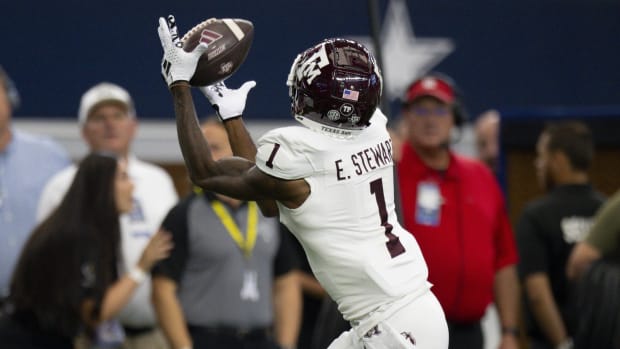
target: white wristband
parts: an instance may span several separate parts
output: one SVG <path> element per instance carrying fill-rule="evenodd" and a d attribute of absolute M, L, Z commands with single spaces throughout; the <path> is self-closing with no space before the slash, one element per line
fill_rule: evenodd
<path fill-rule="evenodd" d="M 147 277 L 147 274 L 139 267 L 137 266 L 135 267 L 129 271 L 128 276 L 139 285 L 145 281 Z"/>
<path fill-rule="evenodd" d="M 556 345 L 556 349 L 572 349 L 573 347 L 573 342 L 571 338 L 567 338 L 561 343 L 557 346 Z"/>

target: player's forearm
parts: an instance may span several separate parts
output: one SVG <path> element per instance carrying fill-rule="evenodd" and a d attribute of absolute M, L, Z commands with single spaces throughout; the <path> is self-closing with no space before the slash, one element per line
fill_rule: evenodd
<path fill-rule="evenodd" d="M 508 329 L 514 329 L 518 328 L 518 319 L 520 299 L 520 291 L 518 279 L 515 266 L 507 266 L 497 271 L 495 275 L 494 284 L 495 301 L 498 311 L 502 327 Z"/>
<path fill-rule="evenodd" d="M 276 341 L 283 347 L 288 348 L 292 348 L 296 346 L 301 320 L 302 300 L 301 293 L 301 289 L 296 272 L 292 271 L 282 276 L 278 277 L 274 283 L 274 325 Z"/>
<path fill-rule="evenodd" d="M 153 287 L 152 300 L 157 316 L 159 324 L 167 339 L 173 349 L 188 348 L 192 346 L 191 338 L 188 332 L 185 319 L 182 310 L 175 293 L 175 288 L 171 283 L 172 281 L 159 278 L 155 278 L 153 282 Z"/>
<path fill-rule="evenodd" d="M 225 120 L 224 123 L 234 155 L 239 157 L 244 158 L 253 163 L 255 162 L 257 149 L 241 117 Z M 264 216 L 271 217 L 278 215 L 278 209 L 274 200 L 258 200 L 258 204 Z"/>
<path fill-rule="evenodd" d="M 201 130 L 198 122 L 189 84 L 185 83 L 178 83 L 172 86 L 170 90 L 173 96 L 176 119 L 177 131 L 180 147 L 192 181 L 195 181 L 209 177 L 212 173 L 214 167 L 214 163 L 208 145 Z"/>
<path fill-rule="evenodd" d="M 233 119 L 227 120 L 223 122 L 229 138 L 232 150 L 234 155 L 241 157 L 254 162 L 255 160 L 257 149 L 246 127 L 242 118 L 238 117 Z"/>
<path fill-rule="evenodd" d="M 538 273 L 527 277 L 525 281 L 525 287 L 528 303 L 538 324 L 540 325 L 549 342 L 556 346 L 567 339 L 567 333 L 561 316 L 553 297 L 550 284 L 547 275 L 542 273 Z"/>

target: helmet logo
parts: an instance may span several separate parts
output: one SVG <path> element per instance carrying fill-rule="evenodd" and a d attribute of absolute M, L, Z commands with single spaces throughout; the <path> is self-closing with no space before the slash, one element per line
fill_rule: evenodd
<path fill-rule="evenodd" d="M 340 119 L 340 112 L 336 110 L 332 109 L 327 112 L 327 116 L 330 121 L 336 121 Z"/>
<path fill-rule="evenodd" d="M 339 109 L 340 109 L 340 113 L 345 116 L 349 116 L 353 113 L 354 109 L 353 105 L 352 105 L 348 103 L 345 103 L 341 105 Z"/>
<path fill-rule="evenodd" d="M 350 120 L 351 124 L 357 124 L 360 120 L 361 118 L 357 115 L 351 115 L 353 116 L 349 117 L 349 122 Z"/>
<path fill-rule="evenodd" d="M 322 44 L 317 52 L 314 53 L 300 65 L 296 72 L 297 77 L 298 81 L 305 77 L 308 84 L 311 84 L 313 80 L 321 74 L 321 69 L 330 63 L 326 51 L 325 44 Z"/>

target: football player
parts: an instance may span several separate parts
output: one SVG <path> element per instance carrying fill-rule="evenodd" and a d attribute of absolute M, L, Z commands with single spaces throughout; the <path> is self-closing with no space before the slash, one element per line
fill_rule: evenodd
<path fill-rule="evenodd" d="M 265 215 L 277 215 L 303 245 L 314 274 L 353 327 L 333 342 L 329 348 L 448 348 L 448 331 L 444 314 L 427 281 L 427 267 L 416 241 L 397 221 L 394 200 L 392 146 L 386 126 L 387 119 L 378 108 L 382 89 L 382 77 L 374 58 L 364 46 L 352 40 L 328 39 L 299 54 L 293 62 L 287 81 L 293 115 L 303 126 L 279 128 L 267 133 L 254 145 L 241 117 L 249 91 L 255 82 L 248 82 L 235 91 L 221 83 L 201 89 L 215 108 L 229 133 L 235 157 L 214 161 L 198 123 L 189 83 L 201 54 L 207 49 L 203 42 L 192 52 L 186 52 L 174 43 L 179 38 L 172 23 L 160 17 L 158 30 L 164 53 L 162 74 L 173 96 L 180 146 L 193 183 L 207 190 L 244 200 L 257 200 Z"/>

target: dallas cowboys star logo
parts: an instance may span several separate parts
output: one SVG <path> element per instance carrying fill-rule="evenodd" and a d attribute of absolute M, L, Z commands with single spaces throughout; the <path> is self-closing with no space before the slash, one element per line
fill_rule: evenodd
<path fill-rule="evenodd" d="M 413 80 L 429 71 L 454 50 L 453 42 L 446 38 L 416 38 L 414 34 L 405 0 L 391 0 L 388 5 L 380 36 L 382 47 L 382 71 L 385 81 L 384 91 L 390 100 L 402 97 L 407 87 Z M 355 37 L 353 39 L 363 44 L 372 51 L 374 46 L 370 37 Z"/>

